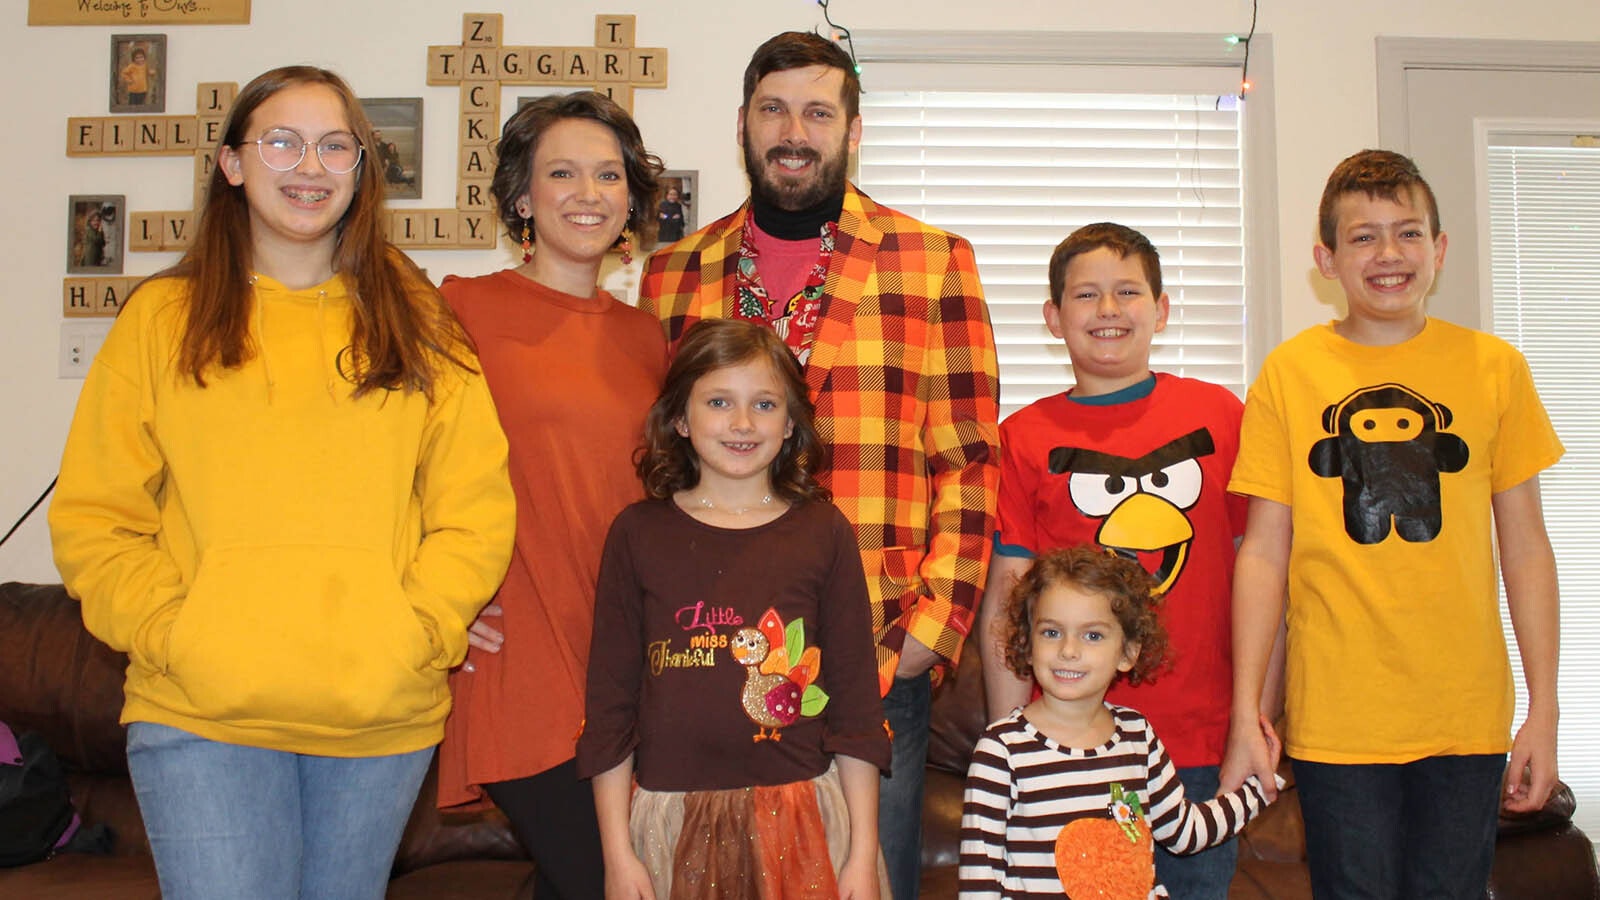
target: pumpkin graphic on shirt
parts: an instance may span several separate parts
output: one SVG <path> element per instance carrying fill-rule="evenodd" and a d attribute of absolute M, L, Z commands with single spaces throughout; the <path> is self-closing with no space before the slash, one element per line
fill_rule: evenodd
<path fill-rule="evenodd" d="M 795 618 L 785 625 L 774 609 L 769 608 L 760 618 L 756 627 L 739 629 L 729 641 L 729 651 L 734 660 L 748 669 L 740 698 L 743 711 L 758 727 L 752 741 L 781 740 L 781 729 L 805 717 L 815 716 L 827 705 L 828 695 L 814 682 L 820 670 L 820 647 L 805 645 L 804 618 Z"/>
<path fill-rule="evenodd" d="M 1055 851 L 1057 873 L 1067 898 L 1104 898 L 1108 900 L 1148 900 L 1155 879 L 1152 837 L 1137 792 L 1124 790 L 1120 783 L 1111 783 L 1107 814 L 1084 817 L 1068 822 L 1057 836 Z"/>

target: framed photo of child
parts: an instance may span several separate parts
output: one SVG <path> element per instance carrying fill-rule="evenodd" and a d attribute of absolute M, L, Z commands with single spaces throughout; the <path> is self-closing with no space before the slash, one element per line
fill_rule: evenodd
<path fill-rule="evenodd" d="M 369 159 L 366 165 L 382 175 L 388 199 L 418 199 L 422 197 L 423 102 L 421 98 L 362 98 L 360 102 L 373 127 L 374 146 L 365 149 Z"/>
<path fill-rule="evenodd" d="M 111 36 L 110 93 L 109 111 L 115 113 L 162 113 L 165 109 L 165 74 L 167 70 L 167 40 L 165 34 L 126 34 Z"/>
<path fill-rule="evenodd" d="M 67 272 L 71 274 L 121 274 L 123 270 L 123 244 L 125 200 L 124 195 L 70 195 L 69 200 L 67 246 Z"/>

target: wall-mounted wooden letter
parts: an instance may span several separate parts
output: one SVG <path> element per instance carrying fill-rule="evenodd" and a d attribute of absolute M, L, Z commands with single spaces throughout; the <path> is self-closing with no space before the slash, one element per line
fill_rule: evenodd
<path fill-rule="evenodd" d="M 498 78 L 499 70 L 499 53 L 497 49 L 464 49 L 464 59 L 463 80 L 482 81 L 492 81 Z"/>
<path fill-rule="evenodd" d="M 595 46 L 600 47 L 630 48 L 634 46 L 636 27 L 636 15 L 597 15 L 595 22 Z"/>
<path fill-rule="evenodd" d="M 459 212 L 456 233 L 458 245 L 465 248 L 492 249 L 495 244 L 495 234 L 498 227 L 498 220 L 492 212 Z"/>
<path fill-rule="evenodd" d="M 498 80 L 503 84 L 528 84 L 533 76 L 531 69 L 533 48 L 525 46 L 500 47 L 499 56 Z"/>
<path fill-rule="evenodd" d="M 556 47 L 534 47 L 530 50 L 532 54 L 532 71 L 530 84 L 559 84 L 562 80 L 561 68 L 562 54 L 562 48 Z"/>
<path fill-rule="evenodd" d="M 425 241 L 426 245 L 453 245 L 456 241 L 455 231 L 457 223 L 457 212 L 453 210 L 431 210 L 426 212 L 426 221 L 427 231 Z"/>
<path fill-rule="evenodd" d="M 93 314 L 90 299 L 93 288 L 93 279 L 69 278 L 63 280 L 63 315 L 67 317 L 80 317 Z"/>
<path fill-rule="evenodd" d="M 196 114 L 201 116 L 210 115 L 226 115 L 237 93 L 238 85 L 234 82 L 205 82 L 197 85 L 197 93 Z"/>
<path fill-rule="evenodd" d="M 491 179 L 462 179 L 458 181 L 456 204 L 458 210 L 464 211 L 493 209 L 493 203 L 490 191 Z"/>
<path fill-rule="evenodd" d="M 598 51 L 594 48 L 574 47 L 562 48 L 561 64 L 563 81 L 579 83 L 594 82 Z"/>
<path fill-rule="evenodd" d="M 494 118 L 480 114 L 462 114 L 458 143 L 463 147 L 471 145 L 486 145 L 496 137 L 497 133 Z"/>
<path fill-rule="evenodd" d="M 67 140 L 67 156 L 73 156 L 100 153 L 103 127 L 103 119 L 87 117 L 72 117 L 68 119 Z"/>
<path fill-rule="evenodd" d="M 463 53 L 461 46 L 429 46 L 428 51 L 428 67 L 426 81 L 429 85 L 440 85 L 457 83 L 462 79 Z"/>
<path fill-rule="evenodd" d="M 482 113 L 492 116 L 498 111 L 500 92 L 497 86 L 489 82 L 463 81 L 460 90 L 460 103 L 462 112 Z"/>
<path fill-rule="evenodd" d="M 102 139 L 102 152 L 128 152 L 134 150 L 136 134 L 136 120 L 130 117 L 110 117 L 103 120 Z"/>
<path fill-rule="evenodd" d="M 631 80 L 635 85 L 664 87 L 667 83 L 668 51 L 663 48 L 644 48 L 630 51 L 631 61 Z"/>
<path fill-rule="evenodd" d="M 166 149 L 170 151 L 193 151 L 197 149 L 199 130 L 195 117 L 179 116 L 165 117 L 165 139 Z"/>
<path fill-rule="evenodd" d="M 135 120 L 135 150 L 143 152 L 160 151 L 166 149 L 166 122 L 161 118 L 140 118 Z"/>
<path fill-rule="evenodd" d="M 128 217 L 128 251 L 133 252 L 147 252 L 156 251 L 161 248 L 162 225 L 162 212 L 129 212 Z"/>
<path fill-rule="evenodd" d="M 597 53 L 597 70 L 595 74 L 596 82 L 627 82 L 631 76 L 631 61 L 628 49 L 600 49 Z"/>
<path fill-rule="evenodd" d="M 463 33 L 462 44 L 467 47 L 500 47 L 503 30 L 503 13 L 468 13 L 463 16 Z"/>
<path fill-rule="evenodd" d="M 215 148 L 223 136 L 225 117 L 219 116 L 201 116 L 196 119 L 199 131 L 198 144 L 202 147 Z"/>

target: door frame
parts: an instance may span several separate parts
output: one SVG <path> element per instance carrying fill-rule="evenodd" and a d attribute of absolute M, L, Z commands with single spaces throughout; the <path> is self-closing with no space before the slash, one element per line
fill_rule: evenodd
<path fill-rule="evenodd" d="M 1376 41 L 1379 147 L 1409 154 L 1408 124 L 1409 116 L 1405 73 L 1410 69 L 1435 68 L 1572 72 L 1600 72 L 1600 42 L 1537 41 L 1396 37 L 1377 36 Z"/>
<path fill-rule="evenodd" d="M 1511 117 L 1502 118 L 1486 117 L 1475 119 L 1473 126 L 1474 190 L 1478 227 L 1476 237 L 1480 292 L 1480 326 L 1483 331 L 1494 334 L 1494 303 L 1490 217 L 1489 178 L 1487 153 L 1489 137 L 1493 134 L 1521 134 L 1540 135 L 1563 134 L 1600 134 L 1600 119 L 1531 119 Z"/>

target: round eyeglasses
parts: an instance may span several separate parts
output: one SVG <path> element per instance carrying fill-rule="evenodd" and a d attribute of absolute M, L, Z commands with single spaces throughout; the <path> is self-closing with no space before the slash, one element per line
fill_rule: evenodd
<path fill-rule="evenodd" d="M 274 171 L 283 172 L 295 169 L 304 160 L 307 146 L 314 146 L 317 158 L 324 169 L 333 174 L 346 174 L 355 169 L 362 159 L 363 148 L 354 134 L 342 131 L 330 132 L 314 142 L 306 140 L 296 131 L 281 128 L 269 131 L 258 140 L 241 142 L 255 144 L 263 164 Z"/>

